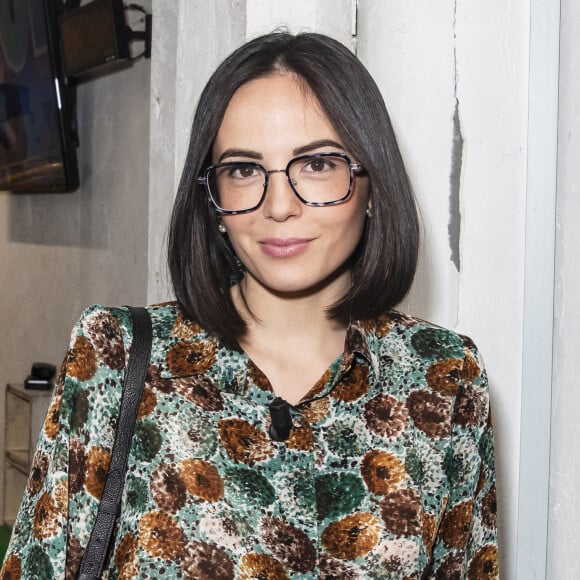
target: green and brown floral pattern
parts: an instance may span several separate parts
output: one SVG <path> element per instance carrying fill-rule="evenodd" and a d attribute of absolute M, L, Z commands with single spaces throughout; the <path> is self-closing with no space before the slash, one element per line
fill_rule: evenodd
<path fill-rule="evenodd" d="M 301 401 L 290 409 L 294 425 L 286 442 L 271 440 L 269 405 L 276 396 L 266 376 L 242 351 L 230 348 L 186 318 L 172 302 L 150 307 L 155 338 L 132 443 L 122 504 L 107 570 L 109 578 L 154 580 L 161 577 L 203 580 L 367 579 L 410 580 L 498 580 L 496 533 L 496 501 L 492 429 L 486 374 L 475 345 L 470 339 L 403 314 L 389 313 L 376 320 L 349 324 L 343 355 L 333 362 Z M 120 403 L 125 363 L 133 339 L 130 316 L 125 308 L 89 308 L 76 326 L 43 429 L 0 580 L 19 578 L 74 579 L 92 528 L 108 470 Z"/>

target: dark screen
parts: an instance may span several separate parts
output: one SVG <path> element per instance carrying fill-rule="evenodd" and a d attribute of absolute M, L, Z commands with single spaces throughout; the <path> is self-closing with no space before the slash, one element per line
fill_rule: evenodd
<path fill-rule="evenodd" d="M 63 94 L 60 85 L 56 85 L 49 40 L 44 0 L 0 0 L 0 190 L 21 191 L 64 191 L 70 189 L 61 132 Z"/>

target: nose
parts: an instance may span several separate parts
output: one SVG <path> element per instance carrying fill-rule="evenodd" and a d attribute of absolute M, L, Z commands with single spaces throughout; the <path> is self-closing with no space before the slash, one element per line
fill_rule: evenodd
<path fill-rule="evenodd" d="M 268 187 L 262 207 L 264 216 L 280 222 L 285 221 L 290 218 L 301 215 L 302 209 L 302 204 L 294 192 L 289 183 L 284 169 L 269 171 Z"/>

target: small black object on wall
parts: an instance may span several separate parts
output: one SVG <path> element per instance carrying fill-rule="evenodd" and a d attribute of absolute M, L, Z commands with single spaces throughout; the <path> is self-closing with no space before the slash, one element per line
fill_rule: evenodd
<path fill-rule="evenodd" d="M 54 365 L 47 363 L 37 362 L 32 365 L 30 374 L 26 379 L 24 385 L 25 389 L 38 390 L 50 390 L 53 386 L 53 380 L 56 374 L 56 368 Z"/>

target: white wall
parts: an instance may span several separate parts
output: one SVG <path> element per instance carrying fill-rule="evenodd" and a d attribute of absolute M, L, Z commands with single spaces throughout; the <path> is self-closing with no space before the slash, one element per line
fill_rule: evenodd
<path fill-rule="evenodd" d="M 580 422 L 579 418 L 580 400 L 579 378 L 580 372 L 580 253 L 580 111 L 580 4 L 572 0 L 564 0 L 561 5 L 560 85 L 557 228 L 556 233 L 556 283 L 554 320 L 555 324 L 551 449 L 549 538 L 548 549 L 548 579 L 553 580 L 574 580 L 580 577 L 580 537 L 578 525 L 580 518 Z"/>
<path fill-rule="evenodd" d="M 354 49 L 356 29 L 356 3 L 352 0 L 320 0 L 312 1 L 300 0 L 276 2 L 269 0 L 246 0 L 246 38 L 250 39 L 259 35 L 269 33 L 276 29 L 285 28 L 294 34 L 305 31 L 322 33 L 337 39 L 350 48 Z"/>
<path fill-rule="evenodd" d="M 166 264 L 166 240 L 169 218 L 183 165 L 195 106 L 200 93 L 217 64 L 235 48 L 245 41 L 246 19 L 246 3 L 239 0 L 221 0 L 217 2 L 202 0 L 156 0 L 154 4 L 154 32 L 151 77 L 151 118 L 150 165 L 149 169 L 150 187 L 149 211 L 152 218 L 149 225 L 149 233 L 147 302 L 152 303 L 167 300 L 171 293 Z"/>
<path fill-rule="evenodd" d="M 445 1 L 434 3 L 424 0 L 412 3 L 360 1 L 357 28 L 357 53 L 379 85 L 385 99 L 420 206 L 424 237 L 417 278 L 404 308 L 420 316 L 446 326 L 456 327 L 458 316 L 459 273 L 458 267 L 461 256 L 458 237 L 449 235 L 449 225 L 453 214 L 453 225 L 458 226 L 461 215 L 459 193 L 462 163 L 460 140 L 461 128 L 452 126 L 456 105 L 456 58 L 453 2 Z M 457 172 L 451 180 L 452 165 L 456 166 Z"/>

